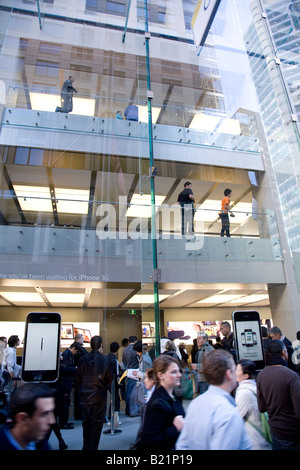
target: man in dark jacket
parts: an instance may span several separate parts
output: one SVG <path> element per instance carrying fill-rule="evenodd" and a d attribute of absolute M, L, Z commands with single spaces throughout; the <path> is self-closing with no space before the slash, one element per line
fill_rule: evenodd
<path fill-rule="evenodd" d="M 112 399 L 114 406 L 114 416 L 111 416 L 111 410 L 110 408 L 108 419 L 115 419 L 115 427 L 117 427 L 121 424 L 119 420 L 120 404 L 121 402 L 119 392 L 118 378 L 120 377 L 120 365 L 117 359 L 117 355 L 119 348 L 119 344 L 116 342 L 112 342 L 110 345 L 110 352 L 107 356 L 108 364 L 109 371 L 113 379 L 110 387 L 109 388 L 111 395 L 114 390 L 114 402 L 112 397 Z"/>
<path fill-rule="evenodd" d="M 274 450 L 300 450 L 300 378 L 295 372 L 288 368 L 287 353 L 284 343 L 280 340 L 271 340 L 268 345 L 268 351 L 270 355 L 270 360 L 269 365 L 258 374 L 257 381 L 257 394 L 258 406 L 261 413 L 268 411 L 269 422 L 272 438 L 272 445 Z"/>
<path fill-rule="evenodd" d="M 52 426 L 55 422 L 54 411 L 54 402 L 53 391 L 44 385 L 37 383 L 30 383 L 18 388 L 12 393 L 10 403 L 10 421 L 3 425 L 0 429 L 0 450 L 51 450 L 47 442 L 47 438 Z"/>
<path fill-rule="evenodd" d="M 57 383 L 58 393 L 58 414 L 59 424 L 61 429 L 70 429 L 75 428 L 73 424 L 69 422 L 69 410 L 71 399 L 72 386 L 76 372 L 76 368 L 74 358 L 78 353 L 80 349 L 80 345 L 75 342 L 62 353 L 62 359 L 60 365 L 60 374 L 59 379 Z"/>
<path fill-rule="evenodd" d="M 72 112 L 73 108 L 73 92 L 78 93 L 78 91 L 74 88 L 73 84 L 74 80 L 74 76 L 70 75 L 68 79 L 64 83 L 61 90 L 61 99 L 62 107 L 57 107 L 55 111 L 58 112 L 67 113 Z"/>
<path fill-rule="evenodd" d="M 281 330 L 276 325 L 268 330 L 269 337 L 273 340 L 278 340 L 282 341 L 285 345 L 287 351 L 288 357 L 287 361 L 288 363 L 288 367 L 293 370 L 295 370 L 295 366 L 292 361 L 293 349 L 292 342 L 284 335 L 283 335 Z"/>
<path fill-rule="evenodd" d="M 105 418 L 108 386 L 112 380 L 111 374 L 109 372 L 107 358 L 100 353 L 102 349 L 102 338 L 99 336 L 92 337 L 90 345 L 92 350 L 89 354 L 82 357 L 78 365 L 76 373 L 75 383 L 78 388 L 83 421 L 82 420 L 83 432 L 83 446 L 82 450 L 97 450 L 99 443 L 103 425 Z"/>
<path fill-rule="evenodd" d="M 236 353 L 234 341 L 234 336 L 232 332 L 231 331 L 231 326 L 229 322 L 227 321 L 223 321 L 220 326 L 220 330 L 221 332 L 224 336 L 221 342 L 221 345 L 223 349 L 231 353 L 236 361 Z"/>
<path fill-rule="evenodd" d="M 84 338 L 83 334 L 77 333 L 75 336 L 75 342 L 80 348 L 77 353 L 74 357 L 74 361 L 76 368 L 82 356 L 87 355 L 88 353 L 84 346 Z M 81 413 L 77 388 L 75 388 L 74 393 L 74 417 L 77 421 L 82 419 Z"/>

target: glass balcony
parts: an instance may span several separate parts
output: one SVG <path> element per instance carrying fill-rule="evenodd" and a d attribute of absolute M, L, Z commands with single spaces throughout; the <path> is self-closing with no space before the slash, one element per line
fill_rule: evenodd
<path fill-rule="evenodd" d="M 76 94 L 73 98 L 73 109 L 70 113 L 54 111 L 61 106 L 60 92 L 35 87 L 31 89 L 17 86 L 9 86 L 5 108 L 2 118 L 2 126 L 8 126 L 73 132 L 77 133 L 119 137 L 128 137 L 142 141 L 148 141 L 148 119 L 147 102 L 143 100 L 136 101 L 136 121 L 126 119 L 125 115 L 128 101 L 101 96 Z M 234 116 L 228 117 L 218 109 L 176 105 L 176 103 L 162 104 L 153 100 L 152 107 L 153 139 L 155 143 L 164 142 L 204 148 L 211 148 L 256 154 L 260 153 L 260 149 L 255 118 L 255 113 L 244 111 L 237 112 Z"/>
<path fill-rule="evenodd" d="M 71 265 L 78 258 L 82 264 L 84 259 L 95 264 L 97 259 L 109 259 L 113 258 L 139 260 L 153 259 L 152 239 L 156 238 L 157 248 L 157 256 L 159 260 L 192 260 L 198 264 L 205 260 L 258 261 L 280 261 L 282 256 L 275 216 L 272 211 L 258 212 L 239 210 L 238 204 L 233 211 L 235 217 L 231 219 L 230 230 L 230 237 L 220 237 L 221 224 L 218 210 L 196 207 L 194 218 L 194 232 L 190 235 L 186 233 L 182 234 L 181 217 L 181 207 L 176 204 L 171 206 L 157 204 L 155 208 L 155 231 L 151 225 L 152 205 L 141 201 L 127 203 L 122 201 L 118 204 L 98 201 L 90 202 L 79 195 L 76 200 L 64 198 L 48 198 L 23 192 L 15 196 L 6 196 L 1 199 L 2 211 L 5 204 L 9 207 L 14 202 L 20 206 L 25 223 L 14 223 L 0 226 L 0 254 L 5 255 L 18 255 L 18 260 L 22 259 L 22 255 L 30 255 L 32 262 L 53 259 L 63 257 L 65 263 L 69 257 Z M 58 217 L 53 217 L 49 209 L 53 207 Z"/>

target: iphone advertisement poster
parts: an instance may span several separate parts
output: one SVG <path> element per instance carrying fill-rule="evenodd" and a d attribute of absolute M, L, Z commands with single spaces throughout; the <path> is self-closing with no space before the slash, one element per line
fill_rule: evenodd
<path fill-rule="evenodd" d="M 236 331 L 236 339 L 238 342 L 239 359 L 247 359 L 253 361 L 261 361 L 264 359 L 263 354 L 261 343 L 260 334 L 260 327 L 258 322 L 249 320 L 250 321 L 237 321 L 235 325 Z"/>
<path fill-rule="evenodd" d="M 57 360 L 58 334 L 60 325 L 56 323 L 29 323 L 28 326 L 27 334 L 26 355 L 24 365 L 24 371 L 55 370 L 57 366 Z"/>

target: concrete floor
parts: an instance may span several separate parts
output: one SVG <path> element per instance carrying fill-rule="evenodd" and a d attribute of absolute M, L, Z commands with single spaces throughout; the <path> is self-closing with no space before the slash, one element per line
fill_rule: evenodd
<path fill-rule="evenodd" d="M 106 430 L 110 431 L 112 429 L 106 424 L 104 424 L 98 450 L 129 450 L 132 443 L 134 443 L 140 424 L 140 417 L 131 418 L 125 415 L 124 411 L 120 411 L 120 420 L 122 423 L 118 429 L 123 432 L 112 434 L 113 433 L 106 434 Z M 68 447 L 65 451 L 72 450 L 81 450 L 83 441 L 82 436 L 82 424 L 80 420 L 76 420 L 70 419 L 69 421 L 74 424 L 74 429 L 66 430 L 61 430 L 63 438 Z M 52 431 L 49 441 L 50 446 L 52 450 L 58 450 L 59 448 L 57 439 L 54 433 Z"/>
<path fill-rule="evenodd" d="M 140 417 L 131 418 L 125 415 L 125 402 L 121 401 L 121 405 L 120 418 L 121 424 L 119 428 L 117 428 L 123 432 L 113 434 L 104 432 L 112 429 L 106 424 L 104 424 L 101 436 L 98 450 L 110 451 L 113 450 L 122 450 L 124 451 L 129 450 L 131 445 L 135 442 L 141 421 Z M 79 420 L 75 420 L 72 418 L 68 421 L 74 424 L 74 429 L 66 430 L 61 430 L 63 438 L 68 447 L 65 451 L 72 450 L 82 450 L 83 439 L 82 438 L 82 422 Z M 49 441 L 50 446 L 52 450 L 59 450 L 58 440 L 52 431 Z M 189 400 L 183 400 L 183 408 L 186 410 L 190 402 Z"/>

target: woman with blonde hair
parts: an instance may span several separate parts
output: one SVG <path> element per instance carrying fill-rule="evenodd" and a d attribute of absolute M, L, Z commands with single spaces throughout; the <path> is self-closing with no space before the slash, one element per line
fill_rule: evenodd
<path fill-rule="evenodd" d="M 179 365 L 180 363 L 180 359 L 181 359 L 178 354 L 178 349 L 176 345 L 172 340 L 168 340 L 165 344 L 165 351 L 161 354 L 166 355 L 168 355 L 172 357 L 173 357 L 179 361 Z"/>

